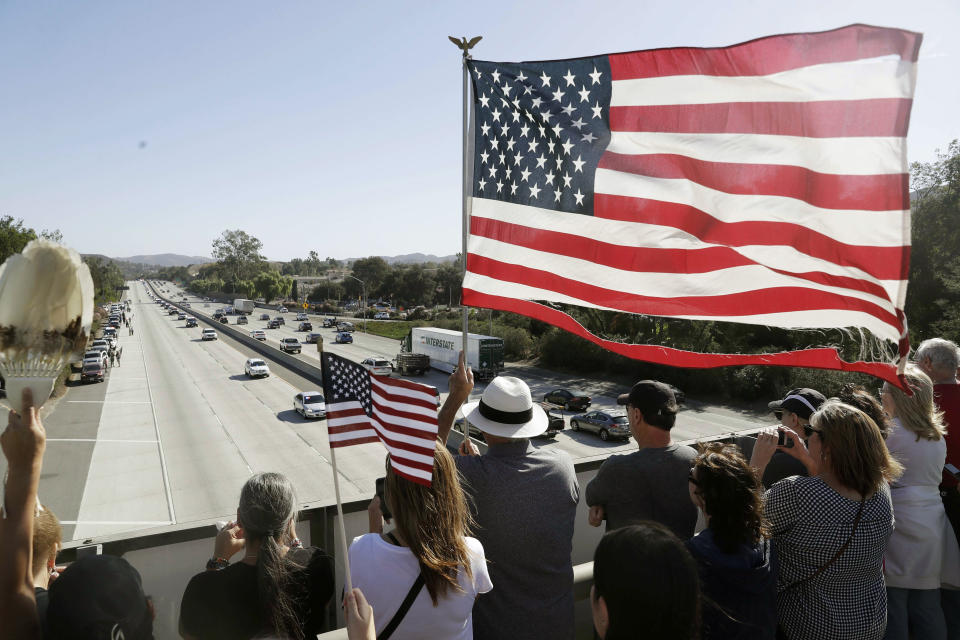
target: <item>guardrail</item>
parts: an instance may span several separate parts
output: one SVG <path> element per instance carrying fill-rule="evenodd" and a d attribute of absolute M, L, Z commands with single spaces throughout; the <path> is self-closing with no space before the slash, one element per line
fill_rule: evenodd
<path fill-rule="evenodd" d="M 197 318 L 198 322 L 202 322 L 214 328 L 258 353 L 317 384 L 322 386 L 322 372 L 321 368 L 270 346 L 249 336 L 247 332 L 240 331 L 231 325 L 217 322 L 203 313 L 196 313 L 193 307 L 183 307 L 181 303 L 161 295 L 150 285 L 155 294 L 160 299 Z"/>

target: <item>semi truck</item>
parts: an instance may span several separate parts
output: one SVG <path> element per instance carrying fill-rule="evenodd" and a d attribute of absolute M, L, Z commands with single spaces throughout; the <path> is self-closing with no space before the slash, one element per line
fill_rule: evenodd
<path fill-rule="evenodd" d="M 234 313 L 248 315 L 253 313 L 255 306 L 254 302 L 252 300 L 244 299 L 234 299 L 233 305 Z"/>
<path fill-rule="evenodd" d="M 429 357 L 429 367 L 449 373 L 457 366 L 459 354 L 463 346 L 462 332 L 453 330 L 427 327 L 414 327 L 402 342 L 402 351 L 406 353 L 421 354 Z M 477 379 L 490 379 L 499 374 L 504 368 L 503 355 L 504 351 L 502 338 L 475 334 L 468 334 L 466 358 Z M 398 362 L 404 358 L 398 357 Z"/>

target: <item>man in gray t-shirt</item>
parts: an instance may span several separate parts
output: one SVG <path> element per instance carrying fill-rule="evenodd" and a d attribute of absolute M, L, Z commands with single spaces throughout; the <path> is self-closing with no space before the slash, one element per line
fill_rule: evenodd
<path fill-rule="evenodd" d="M 677 406 L 672 388 L 658 381 L 644 380 L 636 383 L 630 393 L 619 396 L 618 403 L 626 405 L 631 432 L 640 447 L 639 451 L 631 454 L 610 456 L 601 466 L 596 476 L 586 487 L 585 498 L 590 508 L 590 524 L 598 527 L 605 518 L 608 531 L 642 520 L 657 521 L 670 528 L 682 540 L 693 536 L 698 513 L 690 499 L 687 486 L 689 471 L 698 452 L 690 446 L 673 444 L 670 433 L 676 418 Z"/>
<path fill-rule="evenodd" d="M 463 413 L 469 423 L 484 432 L 489 451 L 479 457 L 467 438 L 456 461 L 477 524 L 473 534 L 483 545 L 493 589 L 477 599 L 473 609 L 473 637 L 477 640 L 508 638 L 515 640 L 573 640 L 574 634 L 573 573 L 571 555 L 576 512 L 580 492 L 572 459 L 563 452 L 535 448 L 529 439 L 545 431 L 549 420 L 543 410 L 533 403 L 528 386 L 518 378 L 499 376 L 489 383 L 480 401 L 463 405 Z M 463 366 L 462 355 L 460 365 L 450 378 L 450 393 L 438 416 L 440 440 L 446 442 L 456 413 L 472 387 L 472 374 Z"/>

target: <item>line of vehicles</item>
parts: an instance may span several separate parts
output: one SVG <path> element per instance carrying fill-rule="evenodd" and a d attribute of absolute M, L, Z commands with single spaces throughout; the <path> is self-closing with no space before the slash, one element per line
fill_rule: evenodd
<path fill-rule="evenodd" d="M 108 317 L 101 331 L 100 337 L 93 340 L 79 361 L 72 363 L 72 368 L 80 370 L 80 381 L 84 383 L 91 382 L 103 382 L 106 376 L 110 355 L 117 349 L 118 333 L 124 312 L 129 309 L 131 303 L 127 301 L 122 303 L 112 303 L 104 308 L 108 313 Z"/>
<path fill-rule="evenodd" d="M 326 407 L 323 392 L 315 390 L 298 392 L 293 398 L 293 410 L 305 419 L 320 419 L 326 417 Z M 249 379 L 270 377 L 270 371 L 266 362 L 261 358 L 253 357 L 246 360 L 244 364 L 244 373 Z M 197 326 L 196 318 L 177 311 L 175 306 L 166 302 L 153 294 L 148 287 L 147 295 L 164 309 L 168 309 L 173 311 L 170 315 L 176 314 L 178 319 L 186 321 L 186 326 Z M 201 338 L 205 341 L 218 339 L 216 331 L 211 328 L 204 328 L 201 332 Z M 283 341 L 289 340 L 296 343 L 296 352 L 299 353 L 300 347 L 299 341 L 295 338 L 287 338 Z M 293 349 L 293 345 L 281 343 L 281 349 L 288 351 Z"/>

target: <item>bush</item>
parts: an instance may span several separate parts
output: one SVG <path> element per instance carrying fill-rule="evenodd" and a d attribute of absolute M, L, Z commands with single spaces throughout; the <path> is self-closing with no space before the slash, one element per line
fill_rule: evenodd
<path fill-rule="evenodd" d="M 883 383 L 875 378 L 864 374 L 849 372 L 815 369 L 786 369 L 786 376 L 776 397 L 781 397 L 789 390 L 795 388 L 811 388 L 817 390 L 829 398 L 838 394 L 842 386 L 847 383 L 860 384 L 869 391 L 876 388 Z"/>
<path fill-rule="evenodd" d="M 431 316 L 427 310 L 423 308 L 416 308 L 408 313 L 407 320 L 413 321 L 422 320 L 429 320 Z"/>
<path fill-rule="evenodd" d="M 752 366 L 734 367 L 724 369 L 727 391 L 730 396 L 735 398 L 755 400 L 765 398 L 775 399 L 781 397 L 778 393 L 778 378 L 782 377 L 775 367 Z"/>
<path fill-rule="evenodd" d="M 314 305 L 313 310 L 315 313 L 328 314 L 342 314 L 342 310 L 334 304 L 327 302 L 322 302 L 324 303 Z"/>
<path fill-rule="evenodd" d="M 507 360 L 519 360 L 524 359 L 532 354 L 535 343 L 528 331 L 515 327 L 506 327 L 502 325 L 495 326 L 494 335 L 502 338 L 504 345 L 504 358 Z"/>

